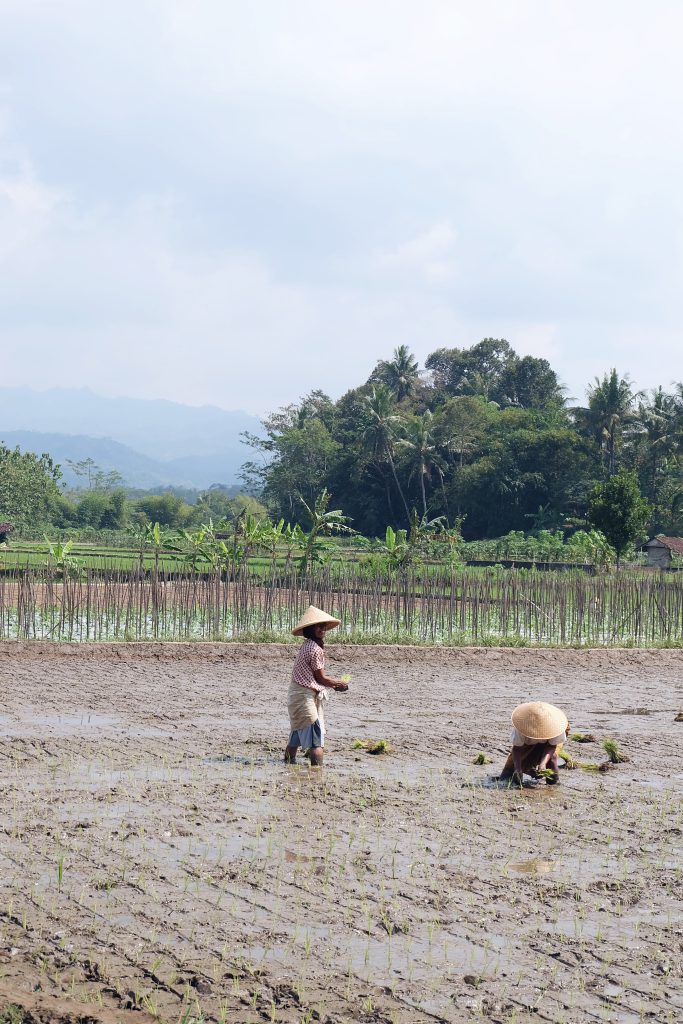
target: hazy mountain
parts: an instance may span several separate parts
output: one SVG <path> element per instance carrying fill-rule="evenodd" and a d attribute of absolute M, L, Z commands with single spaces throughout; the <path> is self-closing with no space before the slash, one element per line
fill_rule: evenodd
<path fill-rule="evenodd" d="M 7 431 L 35 431 L 53 434 L 69 434 L 112 439 L 154 459 L 170 460 L 218 455 L 228 457 L 227 464 L 237 467 L 248 458 L 248 451 L 239 440 L 240 433 L 245 430 L 256 433 L 260 431 L 259 419 L 239 411 L 227 411 L 214 406 L 192 407 L 169 401 L 102 397 L 87 389 L 56 389 L 37 391 L 27 388 L 0 388 L 0 436 Z"/>
<path fill-rule="evenodd" d="M 61 467 L 64 485 L 85 487 L 85 480 L 78 477 L 68 465 L 68 461 L 78 462 L 90 457 L 103 472 L 118 471 L 128 486 L 145 489 L 168 485 L 184 486 L 191 488 L 207 488 L 215 483 L 234 484 L 246 453 L 241 453 L 237 461 L 229 455 L 216 455 L 180 458 L 166 461 L 153 459 L 111 439 L 74 435 L 28 431 L 0 431 L 0 442 L 11 448 L 18 446 L 24 451 L 31 451 L 37 454 L 48 453 Z"/>
<path fill-rule="evenodd" d="M 67 460 L 78 461 L 91 457 L 103 471 L 117 470 L 130 486 L 146 488 L 169 484 L 203 488 L 215 483 L 234 484 L 241 466 L 251 453 L 240 441 L 240 433 L 245 430 L 260 434 L 260 421 L 246 413 L 226 411 L 214 406 L 192 407 L 168 401 L 101 397 L 86 389 L 57 389 L 38 391 L 26 388 L 0 388 L 0 440 L 11 447 L 16 446 L 39 453 L 48 452 L 61 466 L 68 487 L 78 482 L 66 464 Z"/>

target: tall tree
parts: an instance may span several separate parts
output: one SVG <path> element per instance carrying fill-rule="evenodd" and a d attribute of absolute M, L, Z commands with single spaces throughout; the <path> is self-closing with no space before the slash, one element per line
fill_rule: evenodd
<path fill-rule="evenodd" d="M 589 385 L 587 390 L 588 408 L 583 411 L 586 424 L 604 454 L 608 475 L 612 476 L 618 471 L 618 456 L 622 445 L 625 425 L 633 419 L 634 404 L 637 396 L 633 391 L 628 375 L 620 377 L 614 368 L 601 379 L 595 377 L 595 385 Z"/>
<path fill-rule="evenodd" d="M 363 432 L 363 437 L 366 447 L 374 453 L 385 457 L 390 467 L 394 481 L 405 511 L 407 525 L 410 521 L 410 515 L 407 503 L 397 475 L 393 453 L 397 430 L 401 422 L 401 418 L 396 412 L 393 396 L 388 387 L 380 384 L 372 388 L 371 394 L 367 398 L 367 411 L 368 419 Z"/>
<path fill-rule="evenodd" d="M 517 357 L 509 343 L 504 339 L 485 338 L 469 349 L 439 349 L 429 355 L 426 361 L 426 368 L 432 372 L 432 378 L 435 389 L 444 395 L 479 395 L 498 404 L 503 404 L 502 384 L 508 370 Z"/>
<path fill-rule="evenodd" d="M 512 405 L 524 408 L 544 409 L 550 407 L 560 408 L 564 405 L 563 388 L 547 360 L 530 356 L 520 358 L 516 357 L 508 361 L 501 374 L 495 400 L 502 406 Z"/>
<path fill-rule="evenodd" d="M 588 519 L 591 525 L 603 533 L 616 552 L 618 566 L 621 558 L 628 545 L 644 535 L 651 512 L 651 507 L 641 496 L 636 473 L 622 471 L 603 483 L 597 483 L 589 498 Z"/>
<path fill-rule="evenodd" d="M 431 480 L 433 472 L 436 471 L 442 483 L 447 464 L 445 460 L 439 453 L 434 429 L 433 414 L 428 409 L 423 415 L 411 417 L 405 424 L 403 437 L 397 441 L 397 446 L 406 452 L 408 464 L 410 468 L 409 479 L 417 476 L 419 481 L 422 501 L 423 516 L 427 516 L 426 481 Z"/>
<path fill-rule="evenodd" d="M 677 446 L 677 422 L 675 396 L 667 393 L 660 386 L 651 391 L 648 400 L 642 401 L 638 404 L 637 422 L 642 431 L 637 439 L 638 462 L 641 468 L 641 477 L 647 497 L 654 505 L 658 504 L 660 487 L 664 480 L 668 462 L 675 457 Z"/>
<path fill-rule="evenodd" d="M 278 517 L 282 516 L 294 523 L 301 514 L 301 497 L 311 506 L 320 491 L 326 486 L 340 447 L 331 434 L 323 419 L 331 414 L 331 402 L 320 392 L 314 392 L 302 404 L 286 406 L 263 421 L 266 437 L 243 434 L 245 442 L 263 457 L 261 462 L 249 461 L 242 468 L 242 477 L 248 486 L 258 488 L 270 510 Z"/>
<path fill-rule="evenodd" d="M 41 527 L 49 523 L 52 513 L 58 506 L 60 495 L 58 485 L 62 472 L 48 454 L 37 455 L 31 452 L 22 452 L 19 448 L 11 449 L 0 443 L 0 521 L 7 521 L 17 526 Z"/>
<path fill-rule="evenodd" d="M 379 362 L 373 374 L 375 380 L 386 385 L 394 395 L 399 403 L 414 392 L 420 378 L 419 365 L 407 346 L 403 344 L 395 349 L 391 360 Z"/>

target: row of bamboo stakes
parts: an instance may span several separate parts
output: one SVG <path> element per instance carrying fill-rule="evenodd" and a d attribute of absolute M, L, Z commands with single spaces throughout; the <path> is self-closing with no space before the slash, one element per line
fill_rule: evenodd
<path fill-rule="evenodd" d="M 90 572 L 81 578 L 63 578 L 57 570 L 23 570 L 0 577 L 0 639 L 34 639 L 58 641 L 238 640 L 285 637 L 310 602 L 342 618 L 341 639 L 427 642 L 452 644 L 503 643 L 638 646 L 683 643 L 683 575 L 587 574 L 580 572 L 547 573 L 415 567 L 405 572 L 360 569 L 352 565 L 313 568 L 302 573 L 295 565 L 256 572 L 244 565 L 230 574 L 185 573 L 179 577 L 163 572 L 148 574 L 117 570 Z"/>

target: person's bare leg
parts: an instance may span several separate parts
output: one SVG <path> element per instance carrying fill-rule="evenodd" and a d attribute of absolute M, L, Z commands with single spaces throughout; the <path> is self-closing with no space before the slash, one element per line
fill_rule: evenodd
<path fill-rule="evenodd" d="M 315 747 L 311 749 L 309 754 L 311 766 L 322 766 L 323 762 L 323 747 Z"/>
<path fill-rule="evenodd" d="M 293 764 L 296 763 L 296 758 L 298 747 L 292 747 L 288 745 L 285 749 L 284 758 L 285 763 Z"/>
<path fill-rule="evenodd" d="M 513 746 L 512 751 L 514 770 L 511 777 L 512 783 L 522 787 L 523 785 L 523 754 L 527 748 L 523 747 Z"/>
<path fill-rule="evenodd" d="M 528 748 L 517 747 L 513 747 L 502 772 L 498 779 L 501 781 L 510 781 L 522 786 L 523 773 L 522 768 L 523 754 Z"/>

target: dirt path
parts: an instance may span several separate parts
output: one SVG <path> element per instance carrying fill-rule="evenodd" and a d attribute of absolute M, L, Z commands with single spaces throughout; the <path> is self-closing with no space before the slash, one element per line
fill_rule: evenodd
<path fill-rule="evenodd" d="M 26 1021 L 145 1021 L 308 1022 L 549 1021 L 562 1024 L 683 1020 L 682 828 L 683 734 L 683 653 L 671 651 L 560 651 L 330 647 L 331 671 L 353 673 L 352 690 L 328 703 L 327 763 L 323 772 L 280 763 L 287 727 L 285 692 L 294 649 L 272 646 L 191 645 L 63 646 L 0 643 L 0 1020 L 7 1004 L 21 1006 Z M 560 786 L 501 791 L 491 780 L 504 760 L 512 705 L 533 696 L 564 706 L 575 730 L 594 733 L 597 743 L 568 745 L 573 756 L 592 763 L 605 759 L 599 741 L 615 738 L 631 760 L 609 772 L 565 771 Z M 388 739 L 394 752 L 377 758 L 351 748 L 354 739 Z M 494 760 L 489 767 L 471 763 L 481 750 Z"/>

